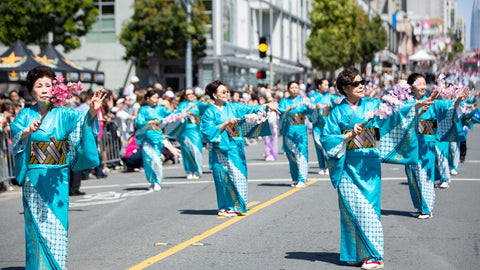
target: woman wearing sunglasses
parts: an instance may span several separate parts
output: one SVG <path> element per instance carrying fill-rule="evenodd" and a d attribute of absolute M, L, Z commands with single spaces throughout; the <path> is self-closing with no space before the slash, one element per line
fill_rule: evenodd
<path fill-rule="evenodd" d="M 344 69 L 337 78 L 337 86 L 340 93 L 345 97 L 338 105 L 333 108 L 326 121 L 321 138 L 321 142 L 329 156 L 330 178 L 338 194 L 341 219 L 341 236 L 340 259 L 350 265 L 357 265 L 364 269 L 378 269 L 383 268 L 383 231 L 380 219 L 381 185 L 381 159 L 380 152 L 376 147 L 376 133 L 375 128 L 391 127 L 401 129 L 402 133 L 409 131 L 396 123 L 400 118 L 392 117 L 390 122 L 375 117 L 370 120 L 366 117 L 380 105 L 380 101 L 365 98 L 365 80 L 361 78 L 357 69 L 352 67 Z M 406 115 L 409 124 L 404 126 L 413 129 L 415 121 L 415 108 L 433 103 L 432 99 L 426 99 L 418 104 L 406 104 L 397 114 Z M 401 138 L 405 136 L 397 136 Z"/>

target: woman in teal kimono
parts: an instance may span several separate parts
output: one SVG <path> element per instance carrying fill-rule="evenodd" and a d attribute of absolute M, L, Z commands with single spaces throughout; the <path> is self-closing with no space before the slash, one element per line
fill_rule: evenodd
<path fill-rule="evenodd" d="M 152 90 L 145 94 L 146 105 L 140 108 L 136 120 L 137 129 L 136 134 L 137 146 L 141 145 L 142 153 L 143 165 L 147 181 L 150 183 L 149 190 L 157 191 L 161 190 L 161 185 L 163 178 L 163 163 L 162 159 L 163 137 L 163 133 L 161 125 L 162 119 L 175 112 L 158 105 L 160 96 L 160 92 L 156 90 Z"/>
<path fill-rule="evenodd" d="M 321 137 L 321 142 L 329 158 L 328 162 L 332 184 L 337 189 L 341 221 L 341 236 L 340 259 L 350 265 L 361 265 L 363 269 L 376 269 L 383 268 L 383 231 L 381 221 L 381 163 L 382 159 L 380 150 L 376 147 L 375 128 L 383 128 L 398 129 L 395 123 L 389 123 L 384 120 L 374 118 L 368 121 L 367 115 L 373 112 L 381 103 L 377 100 L 365 98 L 365 81 L 360 77 L 359 72 L 356 68 L 347 68 L 338 75 L 337 86 L 340 92 L 345 98 L 333 108 L 326 121 Z M 413 104 L 401 110 L 409 115 L 412 129 L 415 116 Z M 420 104 L 429 104 L 432 100 L 427 100 Z M 391 149 L 400 149 L 392 145 Z"/>
<path fill-rule="evenodd" d="M 213 176 L 216 189 L 218 209 L 218 215 L 223 216 L 231 217 L 247 213 L 248 194 L 247 177 L 247 168 L 244 148 L 245 144 L 238 122 L 247 114 L 255 113 L 266 107 L 272 110 L 276 110 L 275 105 L 271 103 L 255 106 L 229 102 L 229 92 L 227 86 L 220 81 L 214 81 L 206 86 L 206 94 L 215 102 L 208 107 L 201 118 L 201 122 L 200 129 L 206 141 L 211 144 L 211 152 Z"/>
<path fill-rule="evenodd" d="M 456 129 L 456 109 L 459 105 L 468 95 L 468 88 L 454 102 L 448 101 L 435 100 L 433 105 L 423 107 L 419 113 L 418 128 L 417 133 L 420 162 L 415 165 L 407 165 L 405 169 L 409 185 L 410 193 L 413 204 L 416 210 L 412 215 L 421 219 L 427 219 L 431 218 L 435 199 L 434 183 L 435 179 L 435 144 L 438 136 L 440 141 L 454 141 L 458 138 L 448 138 L 444 135 L 446 130 Z M 417 73 L 412 73 L 407 80 L 408 84 L 412 86 L 412 93 L 417 102 L 427 99 L 426 95 L 426 81 L 424 76 Z M 434 90 L 430 98 L 435 99 L 438 94 L 438 90 Z M 458 134 L 459 140 L 461 140 L 461 134 Z"/>
<path fill-rule="evenodd" d="M 313 126 L 312 135 L 315 146 L 319 168 L 319 174 L 324 175 L 329 173 L 327 168 L 326 157 L 322 146 L 320 140 L 320 135 L 323 129 L 325 123 L 325 119 L 329 112 L 332 103 L 332 99 L 331 95 L 327 92 L 329 84 L 327 79 L 321 79 L 319 85 L 319 91 L 314 93 L 309 97 L 311 103 L 317 106 L 317 109 L 313 113 L 317 114 L 312 123 Z"/>
<path fill-rule="evenodd" d="M 280 102 L 278 108 L 281 114 L 280 123 L 283 135 L 283 147 L 289 162 L 291 178 L 293 182 L 291 187 L 302 188 L 308 180 L 308 146 L 307 127 L 305 123 L 307 114 L 311 112 L 308 106 L 304 103 L 304 99 L 299 94 L 299 83 L 295 81 L 292 81 L 287 84 L 287 88 L 290 94 L 289 98 L 283 98 Z"/>
<path fill-rule="evenodd" d="M 69 174 L 71 169 L 76 171 L 98 166 L 99 162 L 95 138 L 98 128 L 96 114 L 104 99 L 104 93 L 102 89 L 96 91 L 91 101 L 89 112 L 82 112 L 67 108 L 61 107 L 50 109 L 48 105 L 49 101 L 49 92 L 52 88 L 52 81 L 55 77 L 54 73 L 49 67 L 41 66 L 29 71 L 26 84 L 28 91 L 37 103 L 31 107 L 22 109 L 11 124 L 12 140 L 15 154 L 16 168 L 16 179 L 22 185 L 25 227 L 26 264 L 25 269 L 66 269 L 66 264 L 68 241 Z"/>
<path fill-rule="evenodd" d="M 187 175 L 187 179 L 191 180 L 198 179 L 202 172 L 202 149 L 203 147 L 202 136 L 200 132 L 200 118 L 207 106 L 205 103 L 197 101 L 194 91 L 188 87 L 184 93 L 185 101 L 181 102 L 178 107 L 177 111 L 188 110 L 189 115 L 187 119 L 185 130 L 176 138 L 180 142 L 180 146 L 182 157 L 182 162 Z"/>

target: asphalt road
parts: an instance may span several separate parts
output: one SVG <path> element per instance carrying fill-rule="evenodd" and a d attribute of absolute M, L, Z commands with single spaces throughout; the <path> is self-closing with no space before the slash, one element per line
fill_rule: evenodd
<path fill-rule="evenodd" d="M 186 180 L 182 165 L 165 165 L 164 170 L 165 177 L 162 190 L 158 192 L 147 192 L 148 185 L 142 172 L 126 173 L 112 171 L 106 179 L 84 180 L 81 188 L 88 195 L 70 198 L 69 226 L 69 251 L 67 265 L 70 270 L 95 269 L 301 269 L 355 269 L 339 261 L 340 232 L 340 220 L 336 193 L 327 176 L 319 176 L 313 144 L 310 140 L 310 183 L 305 189 L 291 189 L 288 162 L 283 154 L 277 161 L 267 162 L 262 160 L 263 142 L 246 147 L 249 176 L 249 212 L 246 216 L 231 218 L 217 218 L 216 198 L 212 176 L 205 165 L 206 173 L 198 180 Z M 408 215 L 413 209 L 403 166 L 382 164 L 382 219 L 385 242 L 385 269 L 479 269 L 480 221 L 479 200 L 480 182 L 480 127 L 468 133 L 468 148 L 467 161 L 461 165 L 448 190 L 437 189 L 433 220 L 419 220 Z M 25 252 L 23 210 L 20 189 L 0 194 L 0 269 L 23 269 Z"/>

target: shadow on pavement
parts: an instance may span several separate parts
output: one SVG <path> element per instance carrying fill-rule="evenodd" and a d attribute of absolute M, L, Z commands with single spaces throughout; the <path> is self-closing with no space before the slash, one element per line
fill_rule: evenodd
<path fill-rule="evenodd" d="M 180 212 L 180 214 L 197 215 L 215 215 L 215 217 L 218 213 L 218 210 L 199 210 L 188 209 L 184 210 L 179 210 Z"/>
<path fill-rule="evenodd" d="M 6 268 L 1 268 L 1 270 L 23 270 L 26 268 L 24 267 L 4 267 Z"/>
<path fill-rule="evenodd" d="M 412 217 L 410 213 L 410 212 L 405 211 L 391 210 L 383 210 L 382 208 L 381 213 L 381 215 L 388 216 L 388 215 L 392 215 L 403 216 Z"/>
<path fill-rule="evenodd" d="M 270 186 L 285 187 L 290 187 L 291 185 L 291 183 L 261 183 L 257 185 L 260 186 Z"/>
<path fill-rule="evenodd" d="M 344 265 L 346 264 L 340 261 L 339 260 L 340 254 L 335 252 L 287 252 L 286 259 L 296 259 L 300 260 L 317 261 L 321 261 L 337 265 Z"/>

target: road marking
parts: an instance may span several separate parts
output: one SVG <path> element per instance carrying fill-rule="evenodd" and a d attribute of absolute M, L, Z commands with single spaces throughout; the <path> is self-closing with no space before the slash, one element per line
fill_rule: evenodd
<path fill-rule="evenodd" d="M 149 266 L 154 264 L 165 258 L 174 254 L 218 232 L 243 219 L 287 197 L 301 190 L 301 188 L 294 188 L 274 198 L 251 209 L 249 212 L 242 216 L 238 216 L 230 219 L 190 239 L 167 250 L 154 256 L 149 258 L 138 264 L 134 266 L 129 268 L 129 270 L 137 270 L 144 269 Z M 308 186 L 318 181 L 316 180 L 312 180 L 308 182 L 307 181 L 306 186 Z"/>

